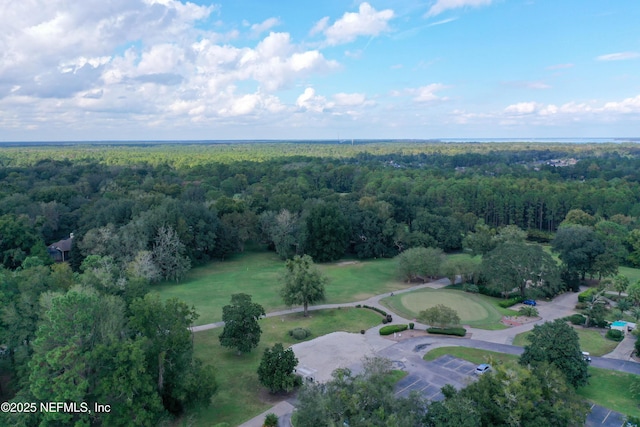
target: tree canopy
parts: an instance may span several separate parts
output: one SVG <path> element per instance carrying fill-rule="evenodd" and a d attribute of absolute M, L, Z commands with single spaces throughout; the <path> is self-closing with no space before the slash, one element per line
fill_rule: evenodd
<path fill-rule="evenodd" d="M 489 286 L 507 296 L 515 290 L 523 298 L 530 294 L 544 293 L 550 295 L 554 295 L 560 287 L 560 273 L 555 261 L 540 245 L 521 242 L 505 242 L 483 256 L 481 267 L 482 274 L 487 280 Z"/>
<path fill-rule="evenodd" d="M 264 308 L 259 304 L 251 301 L 251 296 L 243 293 L 231 295 L 231 304 L 223 307 L 223 311 L 222 320 L 225 322 L 223 332 L 219 335 L 219 340 L 222 346 L 236 349 L 238 354 L 247 353 L 257 346 L 260 340 L 262 331 L 258 321 L 265 313 Z"/>
<path fill-rule="evenodd" d="M 527 338 L 529 342 L 519 360 L 520 364 L 535 366 L 545 363 L 555 366 L 565 377 L 568 383 L 574 387 L 585 385 L 588 380 L 587 363 L 583 357 L 577 333 L 566 321 L 559 319 L 552 322 L 546 322 L 541 325 L 535 325 L 531 333 Z"/>
<path fill-rule="evenodd" d="M 304 309 L 304 316 L 308 316 L 308 305 L 324 300 L 325 294 L 325 287 L 328 282 L 328 278 L 320 272 L 314 264 L 312 259 L 309 255 L 299 256 L 295 255 L 294 258 L 285 262 L 285 272 L 283 277 L 284 285 L 280 293 L 284 301 L 287 306 L 302 304 Z"/>

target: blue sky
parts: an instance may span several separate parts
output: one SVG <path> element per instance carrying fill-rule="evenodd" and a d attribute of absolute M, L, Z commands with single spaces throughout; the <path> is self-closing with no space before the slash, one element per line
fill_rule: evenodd
<path fill-rule="evenodd" d="M 121 0 L 70 2 L 62 0 L 23 0 L 4 7 L 0 23 L 0 141 L 40 140 L 297 139 L 421 138 L 640 137 L 640 3 L 636 0 L 382 0 L 378 1 L 238 0 L 231 1 Z"/>

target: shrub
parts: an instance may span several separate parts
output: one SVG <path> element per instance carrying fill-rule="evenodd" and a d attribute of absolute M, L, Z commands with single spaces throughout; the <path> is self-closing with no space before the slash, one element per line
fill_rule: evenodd
<path fill-rule="evenodd" d="M 523 316 L 530 317 L 537 317 L 539 314 L 538 310 L 534 307 L 530 306 L 524 306 L 519 309 L 519 314 Z"/>
<path fill-rule="evenodd" d="M 428 333 L 435 334 L 452 335 L 464 337 L 466 334 L 466 329 L 462 327 L 446 328 L 437 328 L 434 327 L 426 329 Z"/>
<path fill-rule="evenodd" d="M 588 305 L 586 302 L 580 302 L 576 304 L 575 309 L 578 310 L 582 310 L 587 309 Z"/>
<path fill-rule="evenodd" d="M 462 288 L 463 290 L 463 291 L 471 293 L 479 293 L 479 288 L 477 285 L 473 284 L 465 283 Z"/>
<path fill-rule="evenodd" d="M 289 335 L 293 337 L 294 339 L 299 340 L 305 339 L 311 335 L 311 333 L 308 329 L 302 328 L 295 328 L 289 331 Z"/>
<path fill-rule="evenodd" d="M 622 341 L 624 338 L 624 334 L 622 331 L 615 329 L 609 329 L 606 334 L 606 338 L 607 338 L 614 341 Z"/>
<path fill-rule="evenodd" d="M 503 308 L 508 308 L 523 301 L 523 299 L 520 295 L 516 297 L 510 298 L 506 300 L 503 300 L 498 303 L 499 306 Z"/>
<path fill-rule="evenodd" d="M 277 427 L 278 425 L 278 417 L 276 414 L 272 413 L 268 413 L 265 418 L 263 425 L 265 427 Z"/>
<path fill-rule="evenodd" d="M 397 324 L 395 325 L 389 325 L 382 327 L 379 331 L 380 335 L 390 335 L 394 333 L 403 331 L 407 329 L 409 327 L 405 324 Z"/>
<path fill-rule="evenodd" d="M 354 307 L 359 308 L 363 307 L 362 306 L 361 304 L 358 304 Z"/>
<path fill-rule="evenodd" d="M 363 329 L 361 329 L 360 333 L 363 334 L 365 334 L 365 330 Z"/>
<path fill-rule="evenodd" d="M 387 312 L 383 310 L 376 307 L 374 307 L 366 305 L 362 305 L 363 308 L 365 308 L 376 311 L 377 312 L 384 316 L 387 316 Z"/>
<path fill-rule="evenodd" d="M 389 314 L 386 315 L 387 322 L 390 322 L 388 323 L 392 322 L 392 316 Z"/>
<path fill-rule="evenodd" d="M 572 315 L 567 317 L 566 319 L 575 325 L 584 325 L 586 321 L 586 317 L 580 314 L 574 314 Z"/>
<path fill-rule="evenodd" d="M 604 319 L 600 319 L 590 318 L 589 325 L 590 326 L 601 328 L 605 328 L 609 327 L 609 323 L 608 321 Z"/>
<path fill-rule="evenodd" d="M 383 319 L 382 317 L 382 322 L 383 324 L 387 324 L 388 322 L 386 317 L 384 317 Z"/>
<path fill-rule="evenodd" d="M 409 324 L 409 329 L 412 330 L 414 329 L 414 324 L 415 323 L 411 322 Z"/>
<path fill-rule="evenodd" d="M 598 292 L 598 288 L 590 288 L 582 292 L 578 295 L 578 302 L 583 303 L 587 302 L 591 299 L 594 294 Z"/>

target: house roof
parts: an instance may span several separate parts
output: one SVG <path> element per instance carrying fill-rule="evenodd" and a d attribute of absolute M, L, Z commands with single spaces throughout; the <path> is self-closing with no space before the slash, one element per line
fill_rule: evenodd
<path fill-rule="evenodd" d="M 67 252 L 71 250 L 72 243 L 73 239 L 72 238 L 68 238 L 68 239 L 61 240 L 50 245 L 49 248 L 52 249 L 58 250 L 63 252 Z"/>

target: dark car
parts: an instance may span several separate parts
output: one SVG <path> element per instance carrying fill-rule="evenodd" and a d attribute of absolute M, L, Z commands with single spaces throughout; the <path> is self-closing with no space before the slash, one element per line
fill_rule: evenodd
<path fill-rule="evenodd" d="M 523 301 L 523 304 L 531 306 L 536 306 L 537 304 L 535 300 L 528 299 Z"/>

